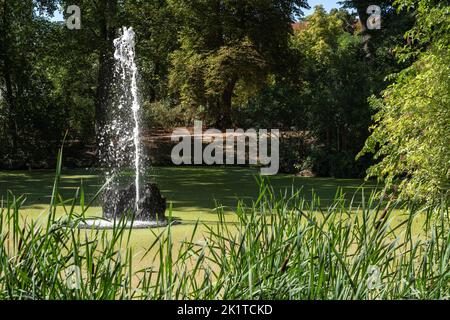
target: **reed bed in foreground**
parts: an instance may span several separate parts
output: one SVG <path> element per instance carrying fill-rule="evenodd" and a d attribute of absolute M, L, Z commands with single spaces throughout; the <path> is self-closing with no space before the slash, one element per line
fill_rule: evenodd
<path fill-rule="evenodd" d="M 205 225 L 206 231 L 199 234 L 199 222 L 180 246 L 175 246 L 171 231 L 177 226 L 149 230 L 149 244 L 144 256 L 151 256 L 149 265 L 137 270 L 133 269 L 134 254 L 128 245 L 132 230 L 126 229 L 124 221 L 120 221 L 113 230 L 82 230 L 76 227 L 85 220 L 85 213 L 90 204 L 86 202 L 82 185 L 72 199 L 63 199 L 58 192 L 62 161 L 58 162 L 52 197 L 48 212 L 41 220 L 23 219 L 19 212 L 26 198 L 8 193 L 2 201 L 0 213 L 0 299 L 448 299 L 450 295 L 450 225 L 447 199 L 432 205 L 419 205 L 415 203 L 392 203 L 388 206 L 374 194 L 359 201 L 346 201 L 344 196 L 338 192 L 333 204 L 323 208 L 318 197 L 306 202 L 300 190 L 290 190 L 278 195 L 265 180 L 259 180 L 260 194 L 250 207 L 239 201 L 235 211 L 238 223 L 228 223 L 220 206 L 216 209 L 220 221 L 214 225 Z M 56 218 L 56 207 L 63 207 L 66 213 L 64 217 Z"/>

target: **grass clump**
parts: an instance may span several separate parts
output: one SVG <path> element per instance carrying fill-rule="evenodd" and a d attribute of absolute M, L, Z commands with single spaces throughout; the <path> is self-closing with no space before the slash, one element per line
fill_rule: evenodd
<path fill-rule="evenodd" d="M 414 202 L 385 205 L 374 192 L 366 199 L 362 191 L 361 199 L 348 201 L 339 191 L 331 205 L 321 206 L 319 198 L 305 200 L 300 190 L 295 189 L 277 194 L 264 179 L 259 181 L 260 188 L 259 197 L 250 205 L 240 201 L 235 211 L 235 222 L 228 222 L 221 206 L 216 207 L 219 223 L 204 225 L 200 231 L 200 222 L 195 225 L 190 235 L 179 244 L 175 245 L 172 235 L 173 226 L 149 231 L 154 235 L 141 259 L 150 257 L 149 264 L 136 270 L 132 266 L 136 255 L 128 245 L 132 230 L 125 229 L 125 221 L 119 221 L 113 230 L 81 230 L 76 226 L 85 220 L 85 214 L 91 203 L 86 203 L 83 187 L 79 188 L 72 199 L 63 199 L 58 190 L 61 168 L 59 160 L 50 206 L 47 215 L 35 220 L 20 216 L 19 211 L 25 200 L 24 196 L 16 197 L 10 192 L 3 201 L 0 213 L 0 299 L 448 299 L 450 294 L 450 241 L 448 204 L 444 198 L 440 204 L 418 206 Z M 56 218 L 56 207 L 63 207 L 66 215 Z"/>

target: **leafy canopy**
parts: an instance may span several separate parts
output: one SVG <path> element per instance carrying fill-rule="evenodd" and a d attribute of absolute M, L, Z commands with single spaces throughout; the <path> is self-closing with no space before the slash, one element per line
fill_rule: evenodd
<path fill-rule="evenodd" d="M 406 34 L 414 45 L 400 49 L 400 59 L 414 55 L 418 60 L 396 76 L 396 82 L 384 91 L 381 99 L 372 98 L 372 104 L 378 111 L 372 129 L 372 133 L 360 155 L 373 151 L 380 161 L 369 169 L 368 175 L 378 177 L 386 181 L 388 186 L 397 186 L 402 197 L 417 197 L 428 200 L 435 199 L 448 192 L 450 173 L 450 21 L 448 1 L 418 0 L 402 0 L 397 2 L 400 8 L 414 9 L 416 20 L 416 26 Z"/>

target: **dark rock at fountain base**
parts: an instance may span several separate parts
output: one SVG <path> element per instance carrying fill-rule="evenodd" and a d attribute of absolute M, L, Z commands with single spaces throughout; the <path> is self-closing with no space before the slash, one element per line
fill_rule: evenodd
<path fill-rule="evenodd" d="M 142 189 L 138 206 L 139 210 L 136 211 L 136 192 L 135 185 L 133 184 L 124 189 L 109 189 L 105 191 L 102 197 L 102 201 L 103 217 L 109 220 L 118 220 L 125 216 L 132 217 L 136 220 L 143 221 L 166 221 L 165 213 L 166 207 L 166 199 L 163 198 L 156 184 L 149 183 Z"/>
<path fill-rule="evenodd" d="M 151 221 L 156 220 L 165 221 L 166 219 L 165 215 L 166 207 L 166 199 L 162 197 L 162 196 L 156 184 L 150 183 L 145 186 L 143 191 L 138 205 L 139 209 L 136 216 L 137 220 Z"/>

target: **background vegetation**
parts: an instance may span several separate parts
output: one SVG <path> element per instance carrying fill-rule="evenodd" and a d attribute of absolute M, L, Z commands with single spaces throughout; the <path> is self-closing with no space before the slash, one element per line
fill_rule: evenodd
<path fill-rule="evenodd" d="M 0 274 L 0 299 L 416 299 L 449 299 L 450 280 L 449 185 L 450 169 L 450 4 L 448 0 L 342 0 L 343 9 L 327 12 L 320 6 L 306 18 L 302 13 L 308 2 L 303 0 L 124 0 L 0 0 L 0 168 L 26 170 L 0 173 Z M 310 179 L 281 174 L 268 181 L 258 179 L 258 193 L 251 187 L 252 168 L 159 168 L 152 172 L 163 179 L 157 183 L 171 202 L 167 213 L 171 222 L 183 215 L 182 226 L 145 230 L 127 230 L 121 220 L 112 230 L 87 230 L 76 228 L 88 218 L 100 214 L 95 202 L 102 189 L 95 171 L 72 171 L 70 176 L 62 176 L 63 157 L 54 153 L 68 130 L 65 166 L 95 166 L 96 138 L 104 124 L 112 79 L 112 41 L 123 24 L 136 30 L 143 112 L 143 136 L 202 119 L 207 126 L 282 129 L 282 170 L 309 172 L 328 177 L 377 177 L 386 183 L 371 182 L 359 190 L 360 180 L 324 178 Z M 74 31 L 48 19 L 60 5 L 64 8 L 71 3 L 82 7 L 82 28 Z M 368 30 L 366 8 L 373 3 L 382 7 L 382 30 Z M 33 171 L 57 165 L 55 178 L 46 171 Z M 6 188 L 25 195 L 17 196 Z"/>
<path fill-rule="evenodd" d="M 4 168 L 45 168 L 54 166 L 55 153 L 65 131 L 69 132 L 70 146 L 66 152 L 86 159 L 95 152 L 95 133 L 102 130 L 106 106 L 109 102 L 112 76 L 112 42 L 121 26 L 130 24 L 137 33 L 137 54 L 141 80 L 144 126 L 147 130 L 168 129 L 178 125 L 191 125 L 194 119 L 202 119 L 207 126 L 277 128 L 287 131 L 302 132 L 307 139 L 292 142 L 288 139 L 282 144 L 283 162 L 281 168 L 287 172 L 310 170 L 320 176 L 363 177 L 370 166 L 369 175 L 387 179 L 393 190 L 406 190 L 402 195 L 421 193 L 426 198 L 433 198 L 448 187 L 449 169 L 449 29 L 448 1 L 422 0 L 342 1 L 343 8 L 328 13 L 318 6 L 312 15 L 305 17 L 301 11 L 309 5 L 304 0 L 260 1 L 205 0 L 183 1 L 160 0 L 154 1 L 20 0 L 1 0 L 0 5 L 0 144 L 0 166 Z M 69 31 L 63 24 L 48 19 L 58 7 L 66 8 L 70 3 L 82 7 L 82 29 Z M 366 30 L 368 4 L 378 4 L 382 9 L 382 30 Z M 67 165 L 95 166 L 93 161 L 78 161 Z"/>

